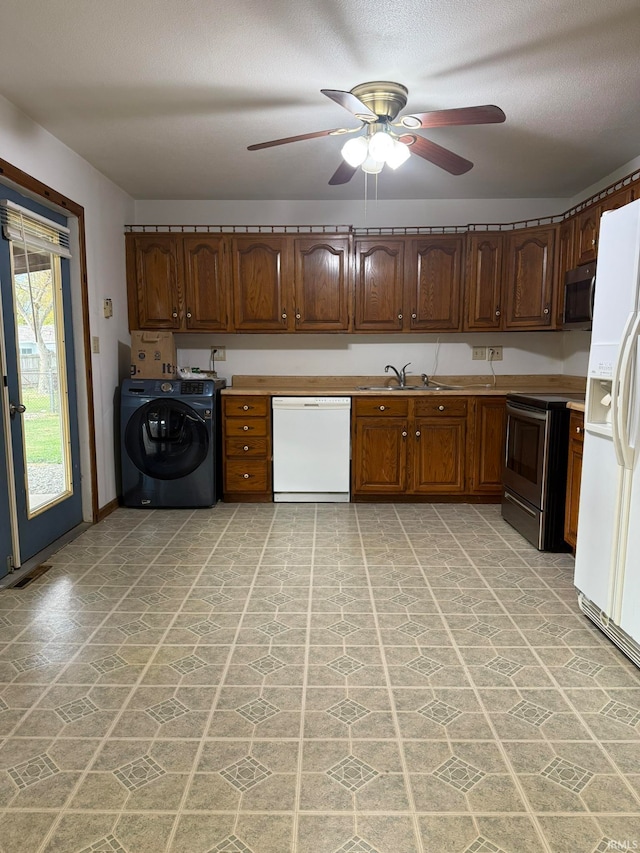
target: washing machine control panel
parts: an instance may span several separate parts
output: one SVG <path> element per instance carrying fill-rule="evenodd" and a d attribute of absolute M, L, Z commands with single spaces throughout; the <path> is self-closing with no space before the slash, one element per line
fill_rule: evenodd
<path fill-rule="evenodd" d="M 172 383 L 168 382 L 162 382 L 160 385 L 160 390 L 166 393 L 172 391 L 173 387 Z"/>

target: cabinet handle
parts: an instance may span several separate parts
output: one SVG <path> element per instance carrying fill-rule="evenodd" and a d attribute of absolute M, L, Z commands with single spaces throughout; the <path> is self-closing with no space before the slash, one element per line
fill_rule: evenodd
<path fill-rule="evenodd" d="M 300 313 L 296 313 L 295 316 L 297 320 L 299 320 L 301 319 L 301 315 Z"/>
<path fill-rule="evenodd" d="M 190 310 L 188 308 L 187 311 L 186 315 L 187 319 L 190 319 L 192 316 L 192 314 Z"/>
<path fill-rule="evenodd" d="M 281 314 L 282 319 L 286 320 L 287 318 L 286 307 Z"/>
<path fill-rule="evenodd" d="M 421 434 L 421 433 L 418 429 L 415 433 L 416 438 L 419 438 Z"/>
<path fill-rule="evenodd" d="M 584 430 L 583 431 L 583 427 L 579 426 L 576 426 L 576 430 L 575 430 L 577 434 L 582 434 Z"/>
<path fill-rule="evenodd" d="M 382 411 L 386 410 L 387 407 L 384 405 L 380 405 L 379 408 L 380 411 Z"/>
<path fill-rule="evenodd" d="M 399 320 L 402 320 L 403 319 L 403 315 L 402 313 L 398 313 L 398 315 L 397 315 Z"/>
<path fill-rule="evenodd" d="M 403 430 L 401 434 L 403 438 L 406 438 L 408 434 L 409 433 L 405 430 Z"/>
<path fill-rule="evenodd" d="M 416 312 L 412 312 L 411 317 L 413 320 L 417 319 L 417 314 Z"/>
<path fill-rule="evenodd" d="M 594 246 L 596 245 L 596 240 L 594 237 L 591 241 L 591 245 Z"/>
<path fill-rule="evenodd" d="M 439 405 L 438 408 L 439 411 L 443 411 L 445 410 L 445 406 L 443 405 Z"/>
<path fill-rule="evenodd" d="M 178 317 L 178 313 L 175 307 L 174 308 L 172 312 L 172 316 L 173 318 L 177 318 Z"/>
<path fill-rule="evenodd" d="M 500 317 L 501 316 L 501 312 L 499 308 L 497 310 L 496 308 L 495 315 L 496 317 Z"/>
<path fill-rule="evenodd" d="M 249 451 L 249 449 L 250 449 L 248 445 L 244 445 L 243 447 L 243 451 Z"/>
<path fill-rule="evenodd" d="M 249 473 L 245 473 L 242 475 L 244 479 L 249 479 L 251 475 Z"/>
<path fill-rule="evenodd" d="M 543 310 L 543 314 L 547 315 L 550 313 L 550 309 L 548 305 L 546 305 Z"/>
<path fill-rule="evenodd" d="M 251 407 L 248 405 L 246 404 L 242 406 L 242 410 L 244 411 L 248 411 Z"/>
<path fill-rule="evenodd" d="M 248 431 L 250 430 L 250 426 L 246 425 L 243 425 L 242 429 L 244 430 L 242 431 Z"/>

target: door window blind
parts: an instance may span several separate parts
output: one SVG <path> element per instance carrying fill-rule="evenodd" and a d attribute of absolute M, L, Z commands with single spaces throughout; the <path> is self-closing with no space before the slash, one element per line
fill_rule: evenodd
<path fill-rule="evenodd" d="M 69 229 L 27 209 L 9 200 L 0 199 L 0 220 L 5 238 L 9 240 L 21 243 L 31 249 L 45 251 L 61 257 L 70 258 L 71 254 L 69 248 Z"/>

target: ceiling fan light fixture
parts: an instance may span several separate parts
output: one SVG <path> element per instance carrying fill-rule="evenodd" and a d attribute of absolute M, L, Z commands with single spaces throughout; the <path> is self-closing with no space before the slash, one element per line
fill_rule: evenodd
<path fill-rule="evenodd" d="M 362 169 L 365 173 L 370 174 L 379 174 L 382 170 L 384 166 L 384 161 L 374 159 L 370 154 L 362 164 Z"/>
<path fill-rule="evenodd" d="M 394 140 L 386 131 L 381 130 L 374 133 L 369 140 L 369 154 L 374 160 L 386 162 L 393 151 L 394 145 Z"/>
<path fill-rule="evenodd" d="M 403 126 L 407 128 L 416 129 L 421 127 L 421 120 L 414 116 L 409 115 L 401 118 L 399 123 Z"/>
<path fill-rule="evenodd" d="M 368 145 L 366 137 L 362 136 L 350 139 L 342 146 L 341 153 L 343 158 L 350 166 L 357 167 L 363 164 L 367 158 L 368 154 Z"/>
<path fill-rule="evenodd" d="M 410 156 L 410 151 L 408 146 L 394 139 L 392 148 L 386 159 L 386 163 L 391 169 L 395 170 L 407 160 Z"/>

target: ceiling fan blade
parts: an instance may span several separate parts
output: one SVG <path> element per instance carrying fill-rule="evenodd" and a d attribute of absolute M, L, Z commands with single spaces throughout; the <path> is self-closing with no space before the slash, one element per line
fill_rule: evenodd
<path fill-rule="evenodd" d="M 329 181 L 329 185 L 336 185 L 345 184 L 349 182 L 356 172 L 358 167 L 351 166 L 345 161 L 343 161 L 338 168 Z"/>
<path fill-rule="evenodd" d="M 418 127 L 425 128 L 495 123 L 504 122 L 506 118 L 505 113 L 498 107 L 494 105 L 482 105 L 474 107 L 459 108 L 419 113 L 401 117 L 399 124 L 411 128 Z"/>
<path fill-rule="evenodd" d="M 445 148 L 433 142 L 422 137 L 408 134 L 400 137 L 400 141 L 409 146 L 410 152 L 419 156 L 429 161 L 452 174 L 458 175 L 467 172 L 473 167 L 473 163 Z"/>
<path fill-rule="evenodd" d="M 322 137 L 334 134 L 338 134 L 348 132 L 343 128 L 332 129 L 320 131 L 284 138 L 269 141 L 248 146 L 247 150 L 252 151 L 281 145 L 304 140 Z"/>
<path fill-rule="evenodd" d="M 358 98 L 350 92 L 346 91 L 326 89 L 322 89 L 321 93 L 325 95 L 363 121 L 376 121 L 379 117 L 373 112 Z"/>

